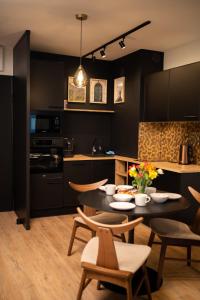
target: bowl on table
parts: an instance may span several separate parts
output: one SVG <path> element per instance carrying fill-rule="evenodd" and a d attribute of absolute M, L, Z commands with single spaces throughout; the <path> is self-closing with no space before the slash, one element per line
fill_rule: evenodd
<path fill-rule="evenodd" d="M 116 193 L 118 194 L 114 194 L 113 197 L 115 201 L 124 202 L 129 202 L 133 197 L 133 196 L 128 194 L 124 194 Z"/>
<path fill-rule="evenodd" d="M 168 198 L 168 194 L 166 193 L 151 193 L 150 196 L 154 202 L 158 203 L 162 203 L 166 202 Z"/>

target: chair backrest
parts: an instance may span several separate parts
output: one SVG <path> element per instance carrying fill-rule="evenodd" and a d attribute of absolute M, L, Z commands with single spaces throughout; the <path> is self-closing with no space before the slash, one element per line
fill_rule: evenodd
<path fill-rule="evenodd" d="M 89 191 L 94 190 L 105 184 L 108 180 L 109 179 L 105 179 L 94 183 L 88 184 L 79 184 L 71 182 L 69 182 L 70 187 L 74 190 L 78 192 L 85 192 Z M 84 213 L 88 216 L 92 216 L 96 214 L 96 210 L 97 209 L 93 208 L 87 206 L 84 206 Z"/>
<path fill-rule="evenodd" d="M 77 210 L 80 215 L 84 220 L 87 225 L 94 231 L 98 233 L 97 234 L 99 238 L 99 244 L 97 260 L 97 266 L 103 267 L 111 269 L 119 269 L 117 257 L 115 248 L 113 240 L 113 235 L 120 234 L 124 233 L 132 229 L 144 220 L 143 219 L 142 217 L 136 219 L 130 222 L 116 225 L 104 224 L 99 223 L 92 220 L 85 215 L 80 208 L 77 208 Z"/>
<path fill-rule="evenodd" d="M 200 208 L 198 208 L 194 219 L 193 222 L 192 227 L 192 231 L 195 233 L 200 235 Z M 194 198 L 198 203 L 199 205 L 200 203 L 200 193 L 190 186 L 188 186 L 188 188 L 190 192 Z"/>

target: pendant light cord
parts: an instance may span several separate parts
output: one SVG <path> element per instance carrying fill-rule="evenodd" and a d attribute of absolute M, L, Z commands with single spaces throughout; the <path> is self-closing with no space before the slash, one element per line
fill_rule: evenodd
<path fill-rule="evenodd" d="M 80 39 L 80 66 L 82 63 L 82 17 L 81 19 L 81 26 Z"/>

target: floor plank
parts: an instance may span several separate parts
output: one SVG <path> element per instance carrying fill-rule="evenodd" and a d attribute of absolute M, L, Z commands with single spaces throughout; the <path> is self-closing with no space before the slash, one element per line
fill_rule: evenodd
<path fill-rule="evenodd" d="M 0 214 L 0 300 L 71 300 L 76 299 L 76 296 L 81 274 L 80 261 L 80 256 L 85 244 L 75 241 L 72 257 L 68 257 L 66 253 L 73 222 L 73 216 L 69 215 L 41 218 L 32 219 L 30 232 L 23 229 L 23 225 L 15 225 L 16 217 L 15 212 L 4 212 Z M 193 263 L 191 267 L 186 266 L 186 262 L 176 261 L 165 261 L 164 282 L 162 288 L 153 294 L 153 300 L 174 300 L 185 299 L 196 300 L 200 298 L 200 263 Z M 82 300 L 125 300 L 124 296 L 118 295 L 107 290 L 96 291 L 96 282 L 92 282 L 84 292 Z M 146 244 L 149 236 L 149 228 L 143 225 L 139 225 L 136 230 L 136 243 L 142 243 Z M 149 266 L 156 268 L 158 262 L 159 246 L 154 244 L 148 263 Z M 168 249 L 168 256 L 186 257 L 186 253 L 185 249 L 174 247 Z M 198 248 L 193 248 L 193 257 L 200 260 L 200 252 Z M 86 239 L 90 237 L 90 233 L 80 229 L 80 235 Z M 138 300 L 146 298 L 138 297 Z"/>

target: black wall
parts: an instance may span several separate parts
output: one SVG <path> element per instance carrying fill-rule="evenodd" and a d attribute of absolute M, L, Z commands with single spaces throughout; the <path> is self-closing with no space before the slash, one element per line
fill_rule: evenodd
<path fill-rule="evenodd" d="M 131 54 L 114 61 L 109 61 L 84 59 L 83 64 L 87 72 L 88 78 L 92 78 L 107 79 L 107 104 L 89 104 L 89 81 L 87 87 L 87 98 L 86 103 L 68 103 L 68 108 L 97 109 L 103 110 L 106 109 L 114 109 L 116 113 L 112 114 L 75 112 L 64 112 L 64 137 L 75 137 L 75 153 L 86 153 L 91 152 L 92 143 L 95 137 L 101 138 L 103 145 L 107 148 L 112 148 L 118 153 L 137 157 L 138 139 L 138 126 L 142 109 L 141 102 L 143 105 L 143 77 L 149 73 L 162 70 L 163 64 L 163 53 L 154 51 L 144 50 L 140 50 Z M 67 99 L 68 81 L 68 76 L 73 76 L 79 64 L 79 58 L 75 57 L 35 52 L 31 52 L 31 59 L 57 61 L 64 62 L 64 81 L 63 86 L 65 99 Z M 126 82 L 125 99 L 125 103 L 117 104 L 113 105 L 114 89 L 114 78 L 125 76 Z"/>
<path fill-rule="evenodd" d="M 5 211 L 13 209 L 13 201 L 12 170 L 13 172 L 12 164 L 13 160 L 12 139 L 12 76 L 0 76 L 0 101 L 1 105 L 0 116 L 0 138 L 1 142 L 0 153 L 0 180 L 1 184 L 0 195 L 0 211 Z"/>
<path fill-rule="evenodd" d="M 125 103 L 114 104 L 115 113 L 113 118 L 112 133 L 112 144 L 118 154 L 128 155 L 130 156 L 137 157 L 138 151 L 138 126 L 141 119 L 143 108 L 143 94 L 144 76 L 148 74 L 153 72 L 162 70 L 163 66 L 163 53 L 159 52 L 152 51 L 146 50 L 140 50 L 114 61 L 113 64 L 113 79 L 119 77 L 125 76 Z"/>

